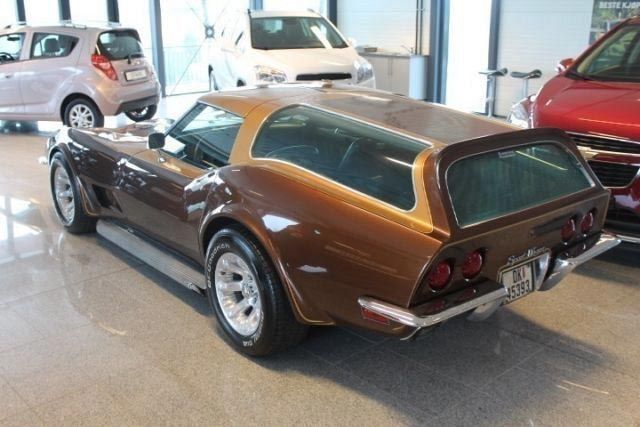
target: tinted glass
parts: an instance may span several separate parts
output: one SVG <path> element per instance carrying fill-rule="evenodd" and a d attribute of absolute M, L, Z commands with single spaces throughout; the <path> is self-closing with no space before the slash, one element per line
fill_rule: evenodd
<path fill-rule="evenodd" d="M 19 33 L 17 34 L 12 34 L 0 36 L 0 63 L 3 62 L 15 61 L 19 60 L 24 40 L 24 34 Z"/>
<path fill-rule="evenodd" d="M 316 48 L 344 48 L 348 46 L 342 38 L 323 18 L 315 17 L 272 17 L 268 18 L 251 18 L 251 37 L 253 49 L 293 49 Z"/>
<path fill-rule="evenodd" d="M 540 143 L 512 150 L 485 153 L 457 161 L 448 169 L 446 178 L 453 208 L 460 226 L 465 226 L 485 221 L 537 205 L 589 188 L 591 183 L 579 161 L 563 147 L 550 143 Z"/>
<path fill-rule="evenodd" d="M 139 37 L 136 31 L 130 30 L 124 31 L 111 31 L 100 34 L 97 47 L 99 52 L 111 60 L 120 60 L 127 59 L 130 57 L 144 57 Z"/>
<path fill-rule="evenodd" d="M 173 156 L 202 168 L 218 167 L 226 165 L 240 127 L 243 121 L 240 117 L 216 108 L 202 104 L 198 104 L 169 132 L 163 150 Z"/>
<path fill-rule="evenodd" d="M 428 147 L 427 145 L 392 133 L 333 114 L 302 106 L 297 106 L 284 109 L 274 114 L 265 124 L 252 148 L 253 157 L 277 159 L 302 167 L 353 189 L 405 210 L 411 209 L 415 204 L 415 198 L 413 180 L 413 165 L 417 155 Z"/>
<path fill-rule="evenodd" d="M 640 25 L 631 25 L 622 28 L 618 31 L 595 50 L 578 65 L 577 69 L 578 73 L 593 79 L 601 80 L 622 81 L 640 81 Z"/>
<path fill-rule="evenodd" d="M 64 57 L 69 55 L 76 45 L 78 41 L 78 39 L 74 37 L 63 35 L 43 33 L 35 33 L 32 44 L 31 54 L 31 58 L 52 57 Z"/>

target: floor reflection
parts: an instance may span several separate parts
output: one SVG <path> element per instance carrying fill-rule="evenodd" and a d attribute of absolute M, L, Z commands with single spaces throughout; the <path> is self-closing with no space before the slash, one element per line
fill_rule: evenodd
<path fill-rule="evenodd" d="M 38 204 L 32 201 L 17 199 L 7 196 L 0 196 L 0 264 L 5 264 L 20 259 L 28 258 L 45 252 L 48 245 L 42 231 L 39 227 L 32 225 L 31 220 L 33 215 L 39 215 L 39 208 Z"/>

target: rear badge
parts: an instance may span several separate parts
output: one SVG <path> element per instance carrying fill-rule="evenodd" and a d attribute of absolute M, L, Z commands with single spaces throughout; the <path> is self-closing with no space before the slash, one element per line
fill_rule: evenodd
<path fill-rule="evenodd" d="M 527 259 L 535 257 L 543 254 L 544 253 L 550 250 L 546 248 L 534 248 L 529 249 L 521 255 L 517 256 L 513 255 L 508 258 L 507 262 L 507 266 L 511 266 Z"/>

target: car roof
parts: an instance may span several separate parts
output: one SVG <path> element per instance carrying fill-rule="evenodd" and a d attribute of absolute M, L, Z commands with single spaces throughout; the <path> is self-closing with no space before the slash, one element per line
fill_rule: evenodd
<path fill-rule="evenodd" d="M 261 10 L 259 11 L 250 11 L 250 16 L 253 18 L 281 17 L 319 17 L 320 15 L 312 10 L 289 10 L 285 11 L 269 10 Z"/>
<path fill-rule="evenodd" d="M 379 126 L 429 142 L 435 145 L 448 144 L 474 139 L 489 135 L 514 131 L 513 126 L 480 116 L 459 111 L 445 106 L 412 99 L 388 92 L 349 85 L 325 83 L 307 84 L 265 85 L 261 87 L 227 91 L 213 92 L 201 97 L 199 101 L 212 105 L 217 106 L 240 116 L 245 117 L 258 106 L 266 105 L 266 115 L 285 107 L 302 104 L 343 115 Z"/>
<path fill-rule="evenodd" d="M 91 25 L 86 25 L 79 23 L 64 23 L 40 25 L 32 25 L 21 23 L 17 24 L 9 25 L 0 29 L 0 34 L 24 31 L 54 32 L 59 30 L 72 31 L 109 31 L 130 30 L 134 28 L 122 27 L 117 24 Z"/>

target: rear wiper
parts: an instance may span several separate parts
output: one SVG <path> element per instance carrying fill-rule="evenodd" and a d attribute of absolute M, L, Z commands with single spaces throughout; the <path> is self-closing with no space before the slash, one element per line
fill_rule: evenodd
<path fill-rule="evenodd" d="M 128 64 L 129 65 L 131 65 L 133 57 L 134 58 L 139 58 L 144 57 L 144 54 L 141 52 L 134 52 L 136 53 L 132 53 L 127 56 Z"/>
<path fill-rule="evenodd" d="M 583 80 L 587 81 L 591 81 L 594 80 L 594 79 L 578 72 L 574 70 L 571 69 L 567 71 L 565 75 L 568 76 L 577 78 Z"/>

